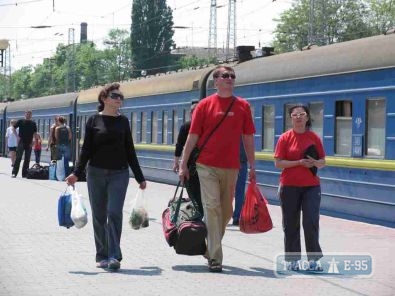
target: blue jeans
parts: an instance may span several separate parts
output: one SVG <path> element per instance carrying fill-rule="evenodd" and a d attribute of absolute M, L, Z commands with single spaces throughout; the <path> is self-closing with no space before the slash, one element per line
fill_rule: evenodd
<path fill-rule="evenodd" d="M 247 162 L 241 162 L 241 166 L 239 170 L 238 177 L 236 185 L 235 194 L 235 205 L 232 218 L 234 219 L 232 220 L 239 220 L 240 215 L 242 207 L 244 202 L 245 196 L 245 189 L 247 177 L 247 172 L 248 170 L 247 166 Z"/>
<path fill-rule="evenodd" d="M 69 161 L 71 157 L 71 155 L 70 146 L 68 145 L 60 144 L 62 145 L 57 145 L 57 158 L 58 160 L 62 159 L 63 156 L 64 158 L 64 164 L 65 172 L 65 176 L 68 176 L 69 172 Z"/>
<path fill-rule="evenodd" d="M 110 170 L 93 167 L 88 165 L 87 170 L 87 182 L 90 202 L 92 213 L 92 221 L 93 225 L 96 250 L 96 262 L 112 258 L 122 261 L 122 253 L 120 247 L 120 242 L 122 230 L 123 208 L 129 180 L 129 169 L 115 170 Z"/>

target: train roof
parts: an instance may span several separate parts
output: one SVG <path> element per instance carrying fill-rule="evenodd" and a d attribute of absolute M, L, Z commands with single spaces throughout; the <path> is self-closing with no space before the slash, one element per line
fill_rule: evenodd
<path fill-rule="evenodd" d="M 156 95 L 196 90 L 200 89 L 205 82 L 205 78 L 215 67 L 207 67 L 201 69 L 187 70 L 166 74 L 162 74 L 120 83 L 121 85 L 121 90 L 126 98 L 142 97 L 150 95 Z M 98 95 L 102 87 L 97 87 L 82 91 L 81 91 L 78 97 L 78 104 L 85 104 L 97 101 Z"/>
<path fill-rule="evenodd" d="M 67 107 L 72 106 L 74 102 L 77 97 L 77 93 L 67 93 L 41 97 L 15 101 L 10 103 L 7 108 L 7 112 L 11 112 L 31 110 L 36 110 L 54 108 Z"/>
<path fill-rule="evenodd" d="M 255 59 L 241 63 L 234 67 L 237 76 L 236 85 L 241 85 L 253 83 L 274 81 L 335 74 L 391 67 L 395 67 L 395 34 L 390 34 L 365 38 L 319 47 L 314 47 L 308 50 L 292 52 Z"/>

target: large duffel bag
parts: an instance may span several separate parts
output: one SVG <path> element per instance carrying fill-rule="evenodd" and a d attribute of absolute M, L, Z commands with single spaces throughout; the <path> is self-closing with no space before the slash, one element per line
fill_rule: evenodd
<path fill-rule="evenodd" d="M 177 230 L 178 238 L 175 244 L 174 248 L 177 254 L 190 255 L 204 255 L 206 251 L 206 241 L 207 231 L 206 226 L 203 221 L 199 220 L 192 221 L 184 221 L 179 225 Z"/>
<path fill-rule="evenodd" d="M 49 176 L 49 167 L 47 166 L 42 166 L 39 164 L 34 164 L 32 167 L 27 170 L 27 175 L 25 176 L 29 179 L 33 179 L 48 180 Z"/>

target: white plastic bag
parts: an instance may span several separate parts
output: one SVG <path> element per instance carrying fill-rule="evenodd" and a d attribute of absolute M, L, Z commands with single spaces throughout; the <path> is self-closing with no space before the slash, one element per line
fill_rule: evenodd
<path fill-rule="evenodd" d="M 58 181 L 63 181 L 65 178 L 66 177 L 65 174 L 64 157 L 63 156 L 61 160 L 57 160 L 56 165 L 56 177 Z"/>
<path fill-rule="evenodd" d="M 144 228 L 149 226 L 149 220 L 147 208 L 147 201 L 145 196 L 144 195 L 144 190 L 140 189 L 138 189 L 135 199 L 131 201 L 131 210 L 129 219 L 129 223 L 132 228 L 138 230 L 136 229 Z"/>
<path fill-rule="evenodd" d="M 70 216 L 76 227 L 80 229 L 86 225 L 88 221 L 88 217 L 86 209 L 83 203 L 82 197 L 76 190 L 74 186 L 69 186 L 69 191 L 71 194 L 72 203 L 71 214 Z"/>

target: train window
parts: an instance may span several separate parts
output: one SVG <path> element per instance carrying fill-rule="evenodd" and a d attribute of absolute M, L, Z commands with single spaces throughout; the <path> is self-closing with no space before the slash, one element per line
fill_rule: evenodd
<path fill-rule="evenodd" d="M 322 102 L 314 102 L 309 104 L 311 122 L 312 122 L 311 130 L 315 132 L 321 139 L 322 141 L 323 137 L 323 118 L 324 106 Z"/>
<path fill-rule="evenodd" d="M 335 153 L 339 155 L 343 155 L 350 156 L 352 148 L 351 146 L 352 132 L 352 101 L 345 100 L 341 101 L 336 101 L 336 128 L 335 149 Z"/>
<path fill-rule="evenodd" d="M 172 143 L 174 144 L 178 136 L 178 118 L 177 111 L 175 110 L 173 110 L 172 115 Z"/>
<path fill-rule="evenodd" d="M 162 142 L 163 144 L 167 144 L 168 125 L 168 116 L 167 111 L 163 111 L 163 115 L 162 117 L 163 121 L 162 126 Z"/>
<path fill-rule="evenodd" d="M 158 144 L 158 137 L 157 139 L 158 129 L 158 123 L 157 112 L 153 111 L 151 113 L 151 142 L 156 144 L 157 142 Z"/>
<path fill-rule="evenodd" d="M 131 115 L 131 125 L 132 137 L 134 141 L 135 141 L 139 140 L 137 138 L 137 116 L 136 112 L 132 112 Z"/>
<path fill-rule="evenodd" d="M 284 116 L 285 120 L 284 125 L 285 129 L 283 130 L 286 131 L 292 128 L 292 123 L 291 119 L 289 115 L 289 111 L 291 107 L 295 106 L 295 104 L 287 104 L 283 107 L 285 108 L 284 112 Z"/>
<path fill-rule="evenodd" d="M 183 114 L 184 112 L 184 122 L 192 120 L 191 119 L 190 109 L 184 109 Z"/>
<path fill-rule="evenodd" d="M 141 112 L 141 142 L 143 143 L 147 143 L 147 112 Z"/>
<path fill-rule="evenodd" d="M 275 110 L 274 105 L 264 105 L 262 108 L 262 112 L 263 116 L 262 121 L 262 150 L 267 151 L 273 151 L 274 145 L 274 118 Z"/>
<path fill-rule="evenodd" d="M 41 131 L 41 119 L 38 119 L 36 123 L 37 127 L 37 132 L 40 133 Z"/>
<path fill-rule="evenodd" d="M 385 112 L 386 107 L 386 103 L 385 99 L 381 98 L 368 98 L 366 105 L 366 150 L 365 152 L 367 156 L 376 156 L 383 157 L 385 154 L 385 122 L 386 116 Z"/>

